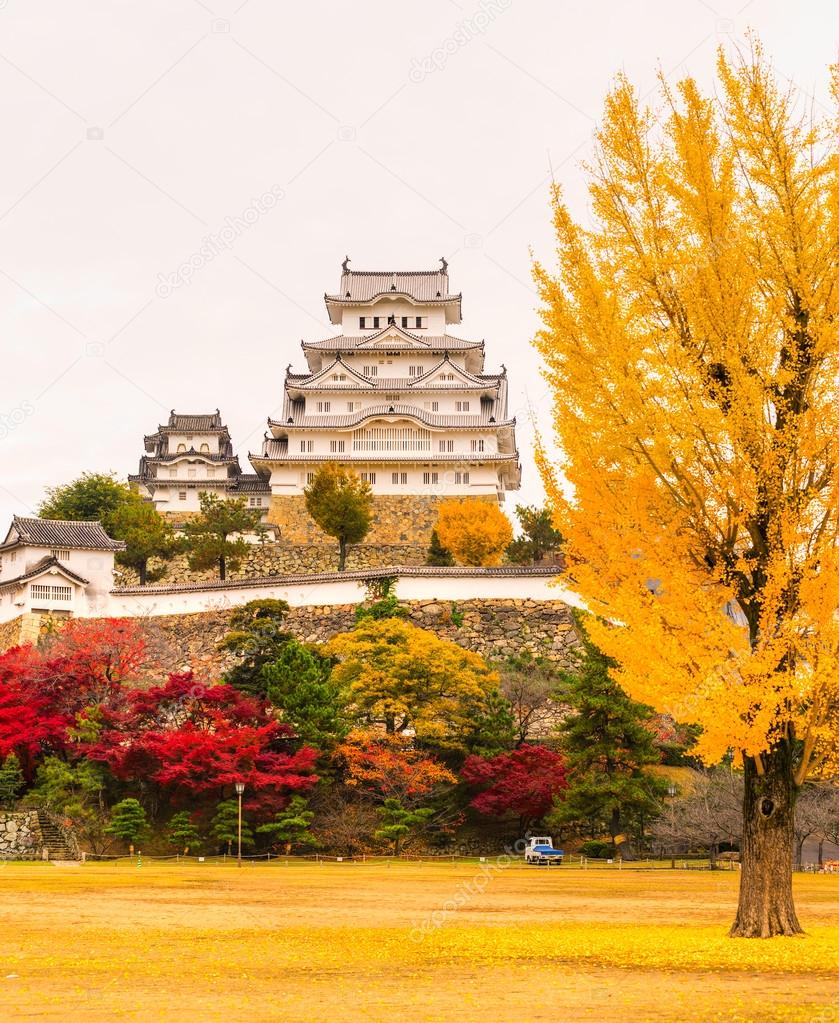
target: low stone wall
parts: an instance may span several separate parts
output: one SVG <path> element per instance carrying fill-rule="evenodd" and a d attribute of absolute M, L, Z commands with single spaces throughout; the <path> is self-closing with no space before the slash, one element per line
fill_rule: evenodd
<path fill-rule="evenodd" d="M 446 601 L 404 601 L 412 622 L 491 660 L 500 659 L 525 650 L 553 661 L 564 667 L 571 667 L 573 650 L 579 645 L 569 606 L 561 601 L 540 601 L 524 599 L 494 600 L 473 599 L 452 604 Z M 230 656 L 217 652 L 216 647 L 227 631 L 232 608 L 199 613 L 136 619 L 149 641 L 149 672 L 156 677 L 162 664 L 170 671 L 193 669 L 202 677 L 217 678 L 232 662 Z M 285 622 L 288 631 L 304 642 L 321 643 L 353 627 L 357 605 L 292 607 Z"/>
<path fill-rule="evenodd" d="M 247 555 L 237 570 L 228 570 L 228 577 L 232 580 L 291 574 L 314 574 L 336 571 L 338 557 L 337 542 L 321 533 L 321 542 L 315 543 L 276 542 L 251 545 Z M 427 545 L 408 543 L 378 544 L 365 543 L 348 548 L 347 571 L 357 571 L 394 565 L 417 566 L 426 564 Z M 217 570 L 197 571 L 189 569 L 186 555 L 178 555 L 167 564 L 167 571 L 161 582 L 170 585 L 185 583 L 212 582 L 218 579 Z M 138 581 L 136 573 L 129 569 L 118 568 L 120 585 L 135 585 Z"/>
<path fill-rule="evenodd" d="M 42 631 L 45 618 L 38 614 L 27 613 L 9 621 L 0 623 L 0 653 L 8 649 L 28 642 L 37 643 Z"/>
<path fill-rule="evenodd" d="M 0 623 L 0 652 L 17 645 L 21 642 L 22 622 L 22 617 L 20 616 L 6 622 Z"/>
<path fill-rule="evenodd" d="M 427 549 L 432 531 L 436 525 L 440 503 L 452 495 L 376 495 L 374 499 L 374 514 L 372 527 L 366 539 L 367 545 L 415 544 Z M 303 495 L 272 495 L 267 521 L 280 527 L 280 538 L 286 542 L 321 544 L 328 539 L 307 513 Z M 468 499 L 497 504 L 497 498 L 492 495 L 476 495 Z"/>
<path fill-rule="evenodd" d="M 29 811 L 0 813 L 0 860 L 41 860 L 43 845 L 37 811 Z"/>

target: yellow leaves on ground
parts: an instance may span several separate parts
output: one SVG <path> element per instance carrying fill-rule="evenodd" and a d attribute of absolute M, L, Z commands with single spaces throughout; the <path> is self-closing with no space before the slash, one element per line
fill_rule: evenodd
<path fill-rule="evenodd" d="M 809 935 L 797 940 L 735 941 L 725 935 L 736 893 L 737 873 L 560 869 L 549 872 L 517 865 L 499 868 L 491 858 L 487 863 L 305 863 L 248 865 L 131 863 L 88 865 L 70 872 L 49 866 L 7 866 L 0 874 L 0 1019 L 43 1021 L 75 1017 L 89 1023 L 175 1023 L 185 1018 L 232 1023 L 254 1019 L 300 1023 L 317 1015 L 339 1023 L 384 1023 L 399 1015 L 421 1023 L 454 1019 L 474 1023 L 503 1019 L 598 1021 L 622 1018 L 678 1023 L 805 1021 L 839 1001 L 839 924 L 839 876 L 797 877 L 798 899 Z"/>

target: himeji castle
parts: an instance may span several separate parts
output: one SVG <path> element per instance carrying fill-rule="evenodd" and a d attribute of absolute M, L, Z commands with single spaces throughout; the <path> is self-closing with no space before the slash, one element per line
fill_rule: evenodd
<path fill-rule="evenodd" d="M 261 452 L 249 456 L 256 473 L 268 477 L 272 498 L 270 518 L 282 527 L 296 504 L 283 498 L 301 498 L 305 487 L 321 464 L 335 461 L 352 469 L 371 484 L 379 511 L 394 510 L 401 519 L 426 503 L 445 497 L 473 497 L 503 502 L 505 492 L 519 488 L 520 474 L 514 420 L 509 415 L 507 372 L 485 373 L 485 341 L 467 340 L 448 333 L 449 326 L 461 323 L 461 295 L 451 291 L 446 260 L 439 269 L 407 272 L 350 270 L 346 259 L 337 293 L 324 295 L 329 319 L 340 331 L 328 339 L 301 342 L 309 372 L 286 371 L 282 415 L 270 421 Z M 390 539 L 403 540 L 405 529 L 396 532 Z"/>
<path fill-rule="evenodd" d="M 503 503 L 506 491 L 519 489 L 520 471 L 514 420 L 509 413 L 507 372 L 485 373 L 485 341 L 464 339 L 449 333 L 449 326 L 461 323 L 461 294 L 451 292 L 446 260 L 439 269 L 416 271 L 353 271 L 344 260 L 338 292 L 324 295 L 329 320 L 340 331 L 327 339 L 301 342 L 308 372 L 286 370 L 281 415 L 270 419 L 261 451 L 248 454 L 254 473 L 243 473 L 220 412 L 189 414 L 172 412 L 168 422 L 146 437 L 138 473 L 129 479 L 162 512 L 176 519 L 197 513 L 201 491 L 246 498 L 249 506 L 264 509 L 264 522 L 276 525 L 282 538 L 296 543 L 324 539 L 304 509 L 304 490 L 319 467 L 330 461 L 352 469 L 371 485 L 376 513 L 370 543 L 426 543 L 436 520 L 438 502 L 451 496 Z"/>

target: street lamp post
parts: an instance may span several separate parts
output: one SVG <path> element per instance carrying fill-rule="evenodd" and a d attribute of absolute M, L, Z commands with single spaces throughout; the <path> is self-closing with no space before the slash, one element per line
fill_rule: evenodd
<path fill-rule="evenodd" d="M 242 865 L 242 797 L 245 787 L 244 782 L 236 782 L 235 788 L 238 799 L 238 842 L 237 865 L 240 869 Z"/>

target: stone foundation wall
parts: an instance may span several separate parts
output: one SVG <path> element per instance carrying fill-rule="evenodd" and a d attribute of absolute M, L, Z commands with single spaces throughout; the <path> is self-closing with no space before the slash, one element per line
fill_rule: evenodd
<path fill-rule="evenodd" d="M 10 621 L 0 623 L 0 652 L 17 645 L 21 642 L 21 637 L 23 620 L 20 616 Z"/>
<path fill-rule="evenodd" d="M 373 524 L 365 542 L 371 545 L 416 544 L 426 549 L 437 520 L 439 504 L 450 496 L 451 495 L 376 495 L 374 499 L 374 513 Z M 327 541 L 332 542 L 312 520 L 306 511 L 304 495 L 272 495 L 266 520 L 280 527 L 280 537 L 287 542 L 321 544 Z M 477 495 L 468 499 L 497 504 L 497 498 L 492 495 Z"/>
<path fill-rule="evenodd" d="M 29 811 L 0 813 L 0 860 L 41 860 L 43 846 L 37 811 Z"/>
<path fill-rule="evenodd" d="M 560 601 L 538 601 L 525 599 L 493 600 L 475 599 L 456 603 L 438 601 L 402 602 L 409 611 L 409 620 L 490 659 L 500 659 L 527 650 L 537 656 L 543 656 L 565 667 L 571 667 L 572 654 L 579 643 L 568 606 Z M 184 615 L 162 616 L 137 620 L 148 640 L 150 677 L 159 677 L 162 664 L 169 671 L 193 669 L 202 677 L 216 679 L 232 662 L 230 656 L 217 652 L 216 647 L 227 631 L 231 609 Z M 353 628 L 356 605 L 329 606 L 292 608 L 286 619 L 286 629 L 303 642 L 324 643 L 338 633 Z"/>
<path fill-rule="evenodd" d="M 338 559 L 338 543 L 321 532 L 321 543 L 297 543 L 283 542 L 252 545 L 238 570 L 228 570 L 228 577 L 232 579 L 261 578 L 267 576 L 293 574 L 314 574 L 336 571 Z M 426 563 L 427 546 L 409 543 L 387 544 L 371 544 L 365 543 L 349 547 L 346 570 L 353 571 L 394 566 L 420 566 Z M 189 568 L 186 555 L 179 555 L 168 562 L 166 574 L 159 582 L 167 584 L 213 582 L 219 578 L 216 570 L 194 571 Z M 134 585 L 139 581 L 135 571 L 117 566 L 117 585 Z"/>
<path fill-rule="evenodd" d="M 7 622 L 0 623 L 0 653 L 12 647 L 29 642 L 37 644 L 42 628 L 42 615 L 27 613 Z"/>

